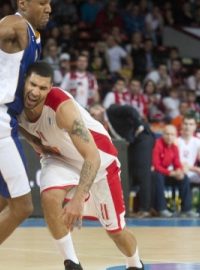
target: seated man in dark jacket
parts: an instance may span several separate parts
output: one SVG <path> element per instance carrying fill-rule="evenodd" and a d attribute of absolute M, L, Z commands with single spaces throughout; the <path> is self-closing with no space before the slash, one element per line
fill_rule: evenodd
<path fill-rule="evenodd" d="M 90 109 L 90 112 L 93 116 L 95 118 L 103 123 L 107 128 L 110 133 L 111 137 L 118 139 L 124 139 L 129 142 L 128 153 L 129 164 L 130 182 L 131 180 L 130 187 L 139 186 L 139 210 L 137 214 L 138 217 L 148 217 L 151 204 L 151 174 L 152 152 L 154 141 L 154 137 L 149 127 L 141 118 L 138 112 L 132 106 L 126 105 L 122 105 L 112 104 L 106 111 L 102 106 L 96 105 Z"/>

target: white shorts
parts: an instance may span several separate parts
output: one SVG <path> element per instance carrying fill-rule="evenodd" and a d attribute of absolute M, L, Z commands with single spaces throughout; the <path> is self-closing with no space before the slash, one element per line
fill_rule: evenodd
<path fill-rule="evenodd" d="M 16 118 L 8 114 L 8 107 L 4 105 L 0 105 L 0 195 L 6 198 L 13 198 L 21 196 L 26 194 L 30 192 L 30 188 L 28 179 L 25 168 L 25 159 L 21 144 L 18 137 L 17 131 L 18 127 L 18 123 Z"/>
<path fill-rule="evenodd" d="M 107 167 L 105 177 L 98 181 L 93 184 L 90 190 L 89 197 L 85 203 L 84 213 L 84 217 L 93 219 L 97 218 L 105 229 L 110 232 L 115 232 L 120 231 L 124 228 L 125 224 L 125 207 L 123 198 L 123 194 L 119 175 L 121 171 L 117 165 L 117 160 L 111 164 Z M 45 162 L 42 167 L 40 184 L 41 192 L 47 191 L 51 189 L 63 189 L 70 186 L 74 186 L 68 193 L 65 200 L 70 200 L 74 193 L 75 189 L 79 182 L 80 175 L 80 171 L 77 170 L 67 165 L 64 161 L 58 160 L 52 158 Z"/>

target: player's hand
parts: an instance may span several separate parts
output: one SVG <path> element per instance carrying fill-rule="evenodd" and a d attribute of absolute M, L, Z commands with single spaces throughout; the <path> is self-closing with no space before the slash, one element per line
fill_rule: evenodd
<path fill-rule="evenodd" d="M 80 200 L 77 198 L 72 198 L 64 207 L 64 215 L 63 213 L 64 222 L 69 231 L 71 231 L 75 228 L 73 227 L 77 227 L 80 229 L 82 225 L 82 218 L 84 205 L 84 201 Z"/>
<path fill-rule="evenodd" d="M 178 180 L 183 180 L 184 176 L 184 171 L 180 169 L 177 169 L 176 172 L 176 177 L 174 177 Z"/>

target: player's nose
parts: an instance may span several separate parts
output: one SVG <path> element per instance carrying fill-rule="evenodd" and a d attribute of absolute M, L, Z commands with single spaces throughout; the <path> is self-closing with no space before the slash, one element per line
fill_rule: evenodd
<path fill-rule="evenodd" d="M 46 13 L 50 14 L 52 9 L 51 10 L 51 6 L 49 2 L 47 5 L 46 3 L 45 9 L 45 13 Z"/>
<path fill-rule="evenodd" d="M 31 92 L 32 96 L 35 97 L 39 96 L 40 95 L 40 91 L 38 87 L 34 87 Z"/>

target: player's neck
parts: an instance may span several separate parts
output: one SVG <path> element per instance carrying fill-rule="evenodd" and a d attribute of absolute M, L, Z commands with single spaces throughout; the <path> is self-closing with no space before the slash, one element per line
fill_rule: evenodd
<path fill-rule="evenodd" d="M 36 28 L 32 23 L 26 16 L 22 11 L 17 11 L 16 14 L 24 18 L 31 27 L 33 28 L 34 32 L 37 32 L 37 29 Z"/>
<path fill-rule="evenodd" d="M 43 106 L 38 106 L 35 108 L 30 110 L 25 108 L 24 110 L 26 117 L 29 122 L 36 122 L 40 117 L 42 113 L 42 110 Z"/>

